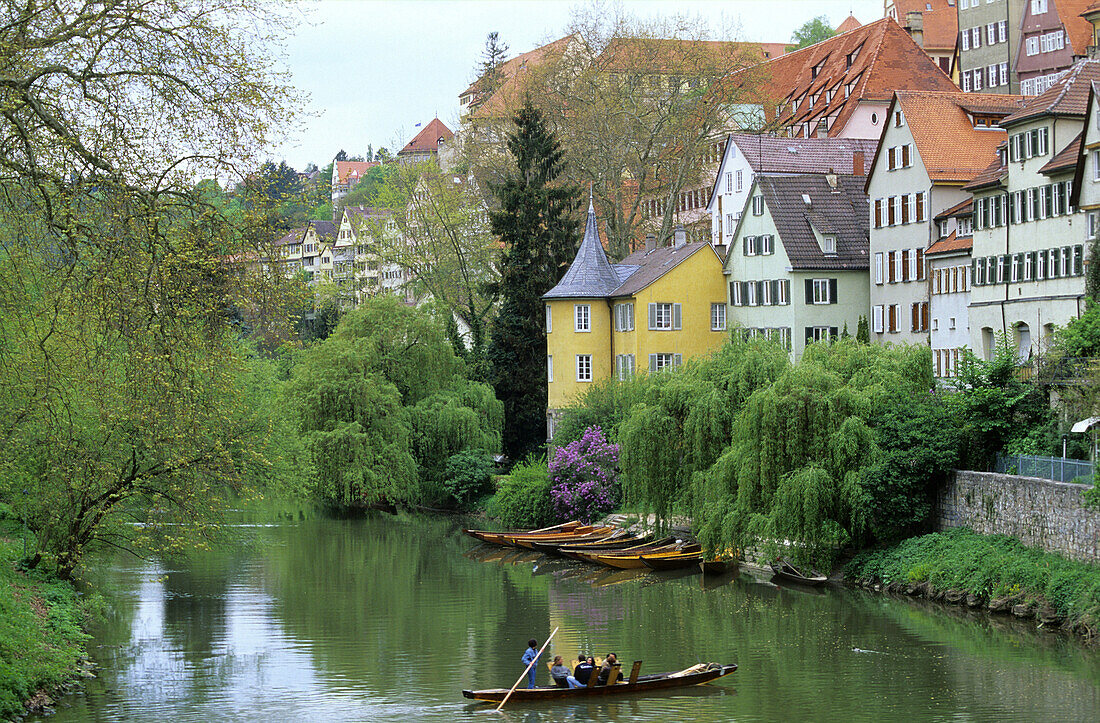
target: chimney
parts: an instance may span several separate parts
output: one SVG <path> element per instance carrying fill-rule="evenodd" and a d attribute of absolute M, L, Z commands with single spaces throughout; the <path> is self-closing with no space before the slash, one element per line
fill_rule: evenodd
<path fill-rule="evenodd" d="M 656 250 L 656 235 L 653 233 L 647 233 L 645 240 L 645 249 L 646 253 L 650 253 Z"/>
<path fill-rule="evenodd" d="M 686 244 L 686 232 L 682 224 L 678 224 L 674 229 L 673 236 L 673 247 L 678 248 Z"/>
<path fill-rule="evenodd" d="M 916 44 L 923 49 L 923 16 L 921 11 L 911 11 L 906 14 L 906 24 L 905 28 L 909 33 Z"/>
<path fill-rule="evenodd" d="M 864 171 L 865 167 L 864 155 L 864 151 L 855 151 L 853 155 L 853 175 L 860 176 L 865 175 Z"/>

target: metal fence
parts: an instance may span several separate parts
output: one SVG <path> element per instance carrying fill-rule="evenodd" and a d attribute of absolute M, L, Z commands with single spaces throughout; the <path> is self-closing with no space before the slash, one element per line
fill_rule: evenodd
<path fill-rule="evenodd" d="M 995 471 L 1000 473 L 1034 477 L 1063 482 L 1093 483 L 1095 467 L 1093 462 L 1061 458 L 1024 455 L 1013 455 L 1007 456 L 997 455 Z"/>

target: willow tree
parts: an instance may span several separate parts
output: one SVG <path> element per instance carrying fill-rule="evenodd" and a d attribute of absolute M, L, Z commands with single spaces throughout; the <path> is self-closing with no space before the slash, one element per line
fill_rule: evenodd
<path fill-rule="evenodd" d="M 266 148 L 273 128 L 286 126 L 297 103 L 265 50 L 288 26 L 280 7 L 251 0 L 30 2 L 9 5 L 0 33 L 0 148 L 0 253 L 5 267 L 0 292 L 0 442 L 0 496 L 28 520 L 39 544 L 33 563 L 48 555 L 67 576 L 91 545 L 108 543 L 128 548 L 151 530 L 186 529 L 156 523 L 202 521 L 214 500 L 238 482 L 257 430 L 234 424 L 240 393 L 233 380 L 241 368 L 228 309 L 242 306 L 253 290 L 273 285 L 255 261 L 266 252 L 248 241 L 271 241 L 271 234 L 250 234 L 229 218 L 196 183 L 200 178 L 241 176 Z"/>
<path fill-rule="evenodd" d="M 753 392 L 777 378 L 787 365 L 787 352 L 774 343 L 733 341 L 706 357 L 691 361 L 681 370 L 668 370 L 645 378 L 641 401 L 632 407 L 622 425 L 619 437 L 624 494 L 628 502 L 656 514 L 662 524 L 675 510 L 686 514 L 693 509 L 693 476 L 708 469 L 725 449 L 738 411 Z"/>
<path fill-rule="evenodd" d="M 927 348 L 864 346 L 852 341 L 809 346 L 798 364 L 790 366 L 771 384 L 761 387 L 746 400 L 733 425 L 731 445 L 699 480 L 700 505 L 696 520 L 701 523 L 701 537 L 709 547 L 742 549 L 757 544 L 775 552 L 783 539 L 797 542 L 789 554 L 810 561 L 828 561 L 838 546 L 864 537 L 868 531 L 873 499 L 863 483 L 863 473 L 879 459 L 880 452 L 870 420 L 898 392 L 924 393 L 932 386 L 931 367 Z"/>

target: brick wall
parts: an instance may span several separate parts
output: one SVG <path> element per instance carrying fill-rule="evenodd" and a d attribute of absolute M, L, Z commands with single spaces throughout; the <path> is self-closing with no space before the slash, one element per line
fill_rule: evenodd
<path fill-rule="evenodd" d="M 1027 545 L 1062 554 L 1071 559 L 1100 563 L 1100 512 L 1084 509 L 1079 494 L 1090 486 L 1012 475 L 957 470 L 953 479 L 940 491 L 936 513 L 938 529 L 968 527 L 980 533 L 1013 535 Z"/>

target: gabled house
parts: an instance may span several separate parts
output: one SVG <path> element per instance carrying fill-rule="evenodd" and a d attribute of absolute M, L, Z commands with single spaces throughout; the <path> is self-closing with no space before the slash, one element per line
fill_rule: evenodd
<path fill-rule="evenodd" d="M 1084 239 L 1089 248 L 1086 252 L 1086 265 L 1097 261 L 1090 256 L 1092 242 L 1100 236 L 1100 83 L 1092 81 L 1086 108 L 1085 121 L 1076 163 L 1071 202 L 1085 216 Z"/>
<path fill-rule="evenodd" d="M 930 341 L 933 357 L 933 370 L 937 378 L 955 376 L 963 349 L 969 346 L 969 330 L 970 268 L 973 227 L 973 201 L 969 198 L 935 216 L 933 230 L 937 237 L 925 253 L 928 269 L 930 328 Z"/>
<path fill-rule="evenodd" d="M 1082 16 L 1094 0 L 1028 0 L 1024 2 L 1020 44 L 1017 55 L 1016 71 L 1019 78 L 1020 94 L 1030 96 L 1039 95 L 1052 85 L 1058 77 L 1078 60 L 1087 57 L 1093 34 L 1093 25 Z"/>
<path fill-rule="evenodd" d="M 1007 133 L 1007 142 L 996 161 L 968 187 L 974 197 L 974 223 L 971 300 L 969 309 L 971 347 L 986 358 L 993 356 L 996 334 L 1004 334 L 1017 349 L 1022 362 L 1043 352 L 1057 325 L 1062 325 L 1083 311 L 1085 218 L 1077 212 L 1073 202 L 1073 179 L 1080 150 L 1080 141 L 1092 83 L 1100 79 L 1100 61 L 1080 61 L 1048 89 L 999 123 Z"/>
<path fill-rule="evenodd" d="M 867 272 L 868 268 L 867 200 L 863 176 L 828 174 L 761 174 L 753 182 L 745 209 L 735 231 L 737 240 L 727 251 L 723 269 L 727 282 L 730 325 L 749 337 L 764 336 L 786 345 L 795 361 L 800 358 L 807 344 L 834 340 L 846 329 L 853 335 L 868 306 Z"/>
<path fill-rule="evenodd" d="M 958 71 L 959 85 L 963 91 L 996 94 L 1015 94 L 1020 92 L 1017 64 L 1021 40 L 1021 25 L 1024 6 L 1030 0 L 956 0 L 959 56 Z"/>
<path fill-rule="evenodd" d="M 439 118 L 434 118 L 410 141 L 397 154 L 397 158 L 400 163 L 415 163 L 433 160 L 439 161 L 441 156 L 445 156 L 447 145 L 454 139 L 454 134 Z"/>
<path fill-rule="evenodd" d="M 709 243 L 686 243 L 682 228 L 671 246 L 656 247 L 655 239 L 617 264 L 611 264 L 600 240 L 594 208 L 590 205 L 584 236 L 573 262 L 558 284 L 545 295 L 548 394 L 547 409 L 548 439 L 552 439 L 562 409 L 574 401 L 593 382 L 610 378 L 625 379 L 639 372 L 655 373 L 716 349 L 727 338 L 726 300 L 720 259 Z"/>
<path fill-rule="evenodd" d="M 873 159 L 877 144 L 875 140 L 848 138 L 789 138 L 759 135 L 731 134 L 724 143 L 724 151 L 706 209 L 711 221 L 711 243 L 723 254 L 732 241 L 749 193 L 758 174 L 819 174 L 827 172 L 850 175 L 865 176 Z"/>
<path fill-rule="evenodd" d="M 870 227 L 870 339 L 876 343 L 898 342 L 929 344 L 930 314 L 925 252 L 937 237 L 932 220 L 940 213 L 969 198 L 962 187 L 987 167 L 1007 135 L 996 123 L 1019 108 L 1019 97 L 948 92 L 898 91 L 888 108 L 887 120 L 866 186 L 871 206 Z"/>
<path fill-rule="evenodd" d="M 956 64 L 958 29 L 958 14 L 955 0 L 885 0 L 885 16 L 894 19 L 939 66 L 947 75 L 952 76 Z"/>
<path fill-rule="evenodd" d="M 331 182 L 331 199 L 334 206 L 366 175 L 370 168 L 381 164 L 377 162 L 363 161 L 334 161 Z"/>

